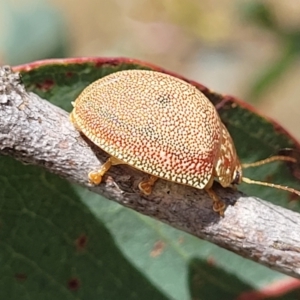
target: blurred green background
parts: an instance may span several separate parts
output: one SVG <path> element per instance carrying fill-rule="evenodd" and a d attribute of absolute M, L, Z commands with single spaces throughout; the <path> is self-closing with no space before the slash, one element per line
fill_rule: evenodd
<path fill-rule="evenodd" d="M 197 81 L 219 92 L 234 95 L 246 101 L 253 102 L 262 112 L 278 121 L 299 139 L 300 133 L 297 128 L 300 112 L 298 108 L 300 91 L 299 79 L 300 75 L 300 3 L 296 0 L 267 0 L 263 1 L 243 0 L 187 0 L 183 1 L 179 0 L 87 0 L 83 1 L 73 0 L 60 1 L 56 0 L 0 0 L 0 62 L 14 65 L 48 57 L 85 56 L 123 56 L 141 59 L 161 66 Z"/>

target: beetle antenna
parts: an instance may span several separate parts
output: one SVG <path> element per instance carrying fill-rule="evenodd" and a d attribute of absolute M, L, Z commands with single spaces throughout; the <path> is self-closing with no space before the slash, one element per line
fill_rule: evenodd
<path fill-rule="evenodd" d="M 298 161 L 295 158 L 287 156 L 277 155 L 278 156 L 274 156 L 255 162 L 242 164 L 242 167 L 245 168 L 261 166 L 262 165 L 276 161 L 287 161 L 295 163 Z M 244 177 L 243 176 L 242 181 L 249 184 L 253 184 L 270 187 L 287 191 L 295 194 L 299 196 L 300 196 L 300 191 L 294 189 L 286 186 L 283 186 L 276 184 L 254 180 Z"/>
<path fill-rule="evenodd" d="M 244 177 L 242 178 L 243 182 L 250 184 L 253 184 L 265 186 L 279 189 L 287 191 L 295 194 L 299 196 L 300 196 L 300 191 L 294 189 L 286 186 L 283 186 L 276 184 L 265 182 L 258 181 L 254 180 Z"/>
<path fill-rule="evenodd" d="M 242 164 L 242 168 L 256 167 L 259 166 L 270 163 L 276 161 L 287 161 L 296 163 L 298 161 L 295 158 L 287 156 L 277 155 L 278 156 L 273 156 L 256 162 L 250 163 L 246 163 Z"/>

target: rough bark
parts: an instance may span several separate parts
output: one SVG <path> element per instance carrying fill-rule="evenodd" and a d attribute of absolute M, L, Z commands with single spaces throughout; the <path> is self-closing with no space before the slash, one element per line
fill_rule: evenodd
<path fill-rule="evenodd" d="M 300 278 L 300 218 L 299 214 L 254 197 L 248 197 L 237 191 L 221 188 L 218 184 L 214 184 L 214 189 L 219 196 L 227 205 L 224 218 L 220 218 L 212 209 L 212 203 L 205 191 L 160 180 L 157 183 L 153 192 L 149 197 L 141 195 L 137 186 L 144 174 L 128 166 L 123 165 L 112 167 L 105 178 L 104 182 L 98 186 L 93 186 L 89 183 L 87 174 L 101 165 L 107 157 L 105 153 L 95 147 L 75 130 L 69 120 L 66 112 L 34 94 L 26 92 L 24 88 L 19 82 L 19 77 L 8 68 L 1 67 L 0 72 L 0 154 L 9 155 L 22 162 L 38 165 L 70 181 L 77 183 L 122 205 L 159 220 L 179 229 L 216 244 L 247 258 L 292 276 Z"/>

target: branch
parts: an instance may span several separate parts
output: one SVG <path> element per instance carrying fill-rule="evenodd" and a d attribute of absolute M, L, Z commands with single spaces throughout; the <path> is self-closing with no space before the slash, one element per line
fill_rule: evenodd
<path fill-rule="evenodd" d="M 220 218 L 212 209 L 212 202 L 205 191 L 165 181 L 159 179 L 150 197 L 141 195 L 137 185 L 145 174 L 125 165 L 112 167 L 105 178 L 105 182 L 97 186 L 93 186 L 89 183 L 87 175 L 91 170 L 95 170 L 106 160 L 107 156 L 104 152 L 98 149 L 78 133 L 69 121 L 68 113 L 31 93 L 27 93 L 19 80 L 18 74 L 13 72 L 7 67 L 0 67 L 0 154 L 9 155 L 22 162 L 42 166 L 49 171 L 85 187 L 122 205 L 159 220 L 198 237 L 207 240 L 242 256 L 292 276 L 300 278 L 300 218 L 299 214 L 254 197 L 248 197 L 237 191 L 221 188 L 218 184 L 214 184 L 214 190 L 227 205 L 224 218 Z"/>

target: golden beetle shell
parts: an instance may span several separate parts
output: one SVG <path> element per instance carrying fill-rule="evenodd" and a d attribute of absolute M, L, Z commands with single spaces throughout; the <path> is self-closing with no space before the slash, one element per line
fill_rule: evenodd
<path fill-rule="evenodd" d="M 239 182 L 242 175 L 241 166 L 232 140 L 227 130 L 221 121 L 215 108 L 205 95 L 189 83 L 172 76 L 158 72 L 142 70 L 127 70 L 111 74 L 94 82 L 85 89 L 76 100 L 71 115 L 71 120 L 80 131 L 99 147 L 112 156 L 124 163 L 156 177 L 201 189 L 210 189 L 215 177 L 225 187 Z"/>

